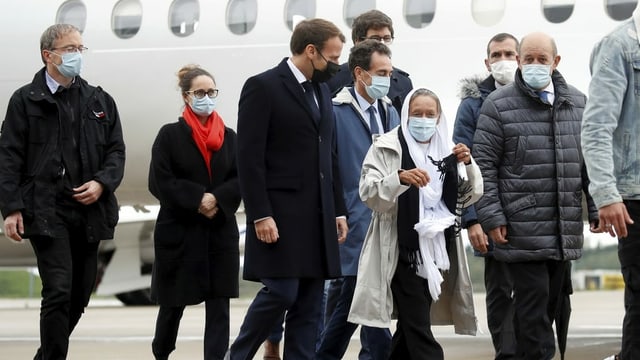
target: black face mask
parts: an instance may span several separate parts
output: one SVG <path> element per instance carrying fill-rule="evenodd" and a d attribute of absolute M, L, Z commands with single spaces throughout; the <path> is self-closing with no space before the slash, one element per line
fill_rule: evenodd
<path fill-rule="evenodd" d="M 320 55 L 327 64 L 327 66 L 324 70 L 320 70 L 316 69 L 312 60 L 312 65 L 314 69 L 311 80 L 313 82 L 319 82 L 317 83 L 325 82 L 332 78 L 340 69 L 340 65 L 330 62 L 318 51 Z"/>

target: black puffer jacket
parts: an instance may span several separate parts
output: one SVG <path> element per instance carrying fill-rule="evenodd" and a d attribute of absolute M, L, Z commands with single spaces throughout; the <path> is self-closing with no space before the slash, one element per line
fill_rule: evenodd
<path fill-rule="evenodd" d="M 581 255 L 583 240 L 582 195 L 586 192 L 590 220 L 597 220 L 597 210 L 587 192 L 588 183 L 580 146 L 581 119 L 587 96 L 567 84 L 559 72 L 555 71 L 552 75 L 555 97 L 553 106 L 542 101 L 532 89 L 526 86 L 518 69 L 514 84 L 505 86 L 491 93 L 483 104 L 474 139 L 473 155 L 481 169 L 484 181 L 484 195 L 476 205 L 479 221 L 486 232 L 506 224 L 508 244 L 496 245 L 495 256 L 498 260 L 510 262 L 543 260 L 578 259 Z"/>

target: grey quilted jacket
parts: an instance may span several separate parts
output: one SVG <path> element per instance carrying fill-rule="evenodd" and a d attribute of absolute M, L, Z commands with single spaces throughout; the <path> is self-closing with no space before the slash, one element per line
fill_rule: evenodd
<path fill-rule="evenodd" d="M 588 192 L 588 182 L 580 145 L 581 120 L 586 100 L 585 95 L 567 83 L 557 70 L 552 75 L 555 98 L 553 105 L 543 102 L 534 91 L 525 84 L 519 69 L 514 83 L 497 90 L 489 95 L 482 106 L 474 139 L 473 155 L 481 170 L 484 182 L 484 195 L 476 205 L 479 221 L 486 232 L 502 225 L 507 225 L 507 244 L 495 246 L 495 259 L 510 262 L 548 260 L 571 260 L 580 258 L 583 244 L 583 191 L 587 196 L 589 219 L 594 222 L 597 218 L 597 210 Z"/>

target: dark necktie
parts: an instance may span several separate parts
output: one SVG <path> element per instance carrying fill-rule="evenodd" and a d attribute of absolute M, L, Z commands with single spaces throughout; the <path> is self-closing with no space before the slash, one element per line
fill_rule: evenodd
<path fill-rule="evenodd" d="M 374 105 L 371 105 L 367 110 L 368 114 L 369 112 L 369 117 L 370 131 L 372 135 L 375 134 L 379 134 L 379 129 L 375 114 L 375 109 Z"/>
<path fill-rule="evenodd" d="M 315 99 L 314 93 L 315 93 L 313 85 L 310 81 L 306 81 L 302 83 L 302 85 L 305 91 L 304 94 L 308 105 L 313 115 L 313 119 L 317 124 L 320 119 L 320 114 L 318 106 Z"/>

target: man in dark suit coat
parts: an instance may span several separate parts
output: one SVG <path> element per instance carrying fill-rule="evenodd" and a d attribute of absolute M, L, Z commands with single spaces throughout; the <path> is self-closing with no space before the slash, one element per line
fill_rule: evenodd
<path fill-rule="evenodd" d="M 333 145 L 334 123 L 330 92 L 324 82 L 337 71 L 339 58 L 345 38 L 334 24 L 322 19 L 303 20 L 294 30 L 289 44 L 293 55 L 274 68 L 246 80 L 240 97 L 238 121 L 238 167 L 240 187 L 247 216 L 247 230 L 245 248 L 244 279 L 263 282 L 263 286 L 249 308 L 238 336 L 231 346 L 227 359 L 251 359 L 272 328 L 286 310 L 285 356 L 292 359 L 312 359 L 314 355 L 317 324 L 320 315 L 324 279 L 340 277 L 339 241 L 344 241 L 347 232 L 346 213 Z"/>
<path fill-rule="evenodd" d="M 374 39 L 389 45 L 393 42 L 394 36 L 393 22 L 391 18 L 379 10 L 371 10 L 357 16 L 354 20 L 352 26 L 352 40 L 355 46 L 362 41 L 370 39 Z M 401 114 L 402 104 L 407 94 L 412 90 L 413 86 L 408 73 L 393 66 L 393 71 L 391 76 L 390 87 L 387 96 L 391 101 L 398 113 Z M 345 86 L 353 86 L 353 78 L 347 62 L 340 66 L 340 71 L 331 79 L 327 83 L 333 97 Z"/>

